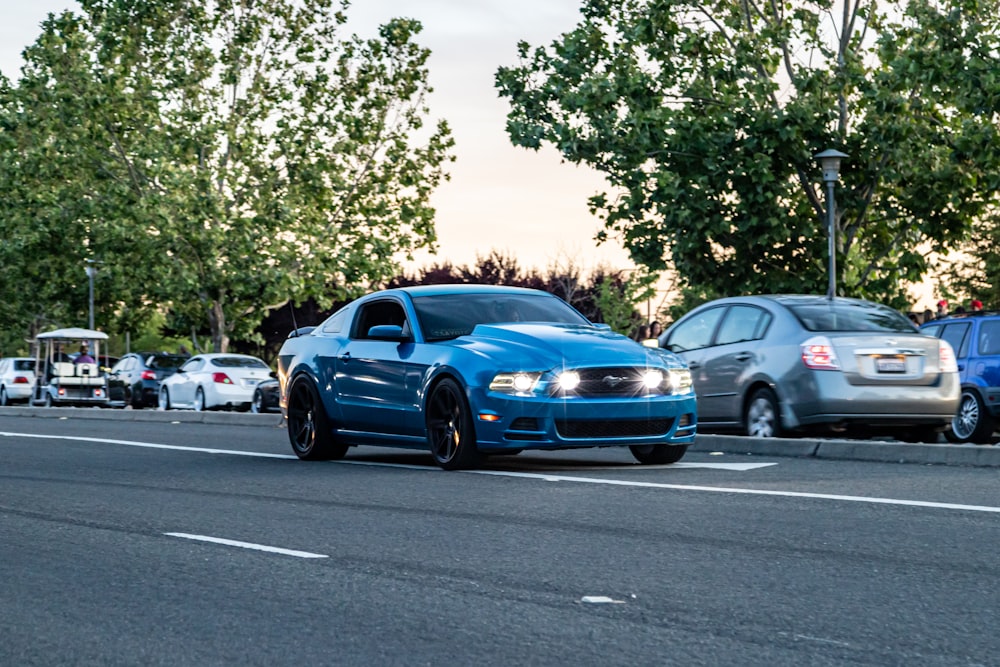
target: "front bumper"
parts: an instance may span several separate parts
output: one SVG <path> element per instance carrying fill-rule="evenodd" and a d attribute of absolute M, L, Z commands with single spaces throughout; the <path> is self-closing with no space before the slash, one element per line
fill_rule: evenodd
<path fill-rule="evenodd" d="M 515 396 L 474 388 L 468 393 L 479 448 L 488 450 L 521 449 L 555 449 L 659 444 L 684 445 L 693 443 L 697 427 L 696 399 L 693 393 L 683 395 L 600 398 Z"/>

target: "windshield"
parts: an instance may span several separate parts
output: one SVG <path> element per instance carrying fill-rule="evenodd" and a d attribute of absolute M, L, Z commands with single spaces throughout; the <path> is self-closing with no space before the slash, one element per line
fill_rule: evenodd
<path fill-rule="evenodd" d="M 258 359 L 250 357 L 219 357 L 211 360 L 211 364 L 218 367 L 243 368 L 269 368 L 264 362 Z"/>
<path fill-rule="evenodd" d="M 828 301 L 821 303 L 795 304 L 788 305 L 791 310 L 807 330 L 819 332 L 884 332 L 913 333 L 918 330 L 905 315 L 886 306 L 867 302 L 852 302 Z"/>
<path fill-rule="evenodd" d="M 420 324 L 427 340 L 441 340 L 467 335 L 479 324 L 518 322 L 535 322 L 586 325 L 591 323 L 563 300 L 547 294 L 453 294 L 418 297 L 413 300 Z"/>

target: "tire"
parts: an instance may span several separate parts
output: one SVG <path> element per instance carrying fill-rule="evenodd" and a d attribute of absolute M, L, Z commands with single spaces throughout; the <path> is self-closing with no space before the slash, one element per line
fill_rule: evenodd
<path fill-rule="evenodd" d="M 765 438 L 780 437 L 782 433 L 779 405 L 776 395 L 770 388 L 762 387 L 753 392 L 745 408 L 743 424 L 745 435 Z"/>
<path fill-rule="evenodd" d="M 302 460 L 333 460 L 343 458 L 350 446 L 337 442 L 333 435 L 332 425 L 320 398 L 318 391 L 310 379 L 304 376 L 300 376 L 291 383 L 288 394 L 287 423 L 289 440 L 295 454 Z"/>
<path fill-rule="evenodd" d="M 258 388 L 254 393 L 250 406 L 250 410 L 252 413 L 259 414 L 264 411 L 263 406 L 263 396 L 261 391 Z"/>
<path fill-rule="evenodd" d="M 4 386 L 0 386 L 0 406 L 6 406 L 10 404 L 8 395 Z"/>
<path fill-rule="evenodd" d="M 427 402 L 425 414 L 428 443 L 432 455 L 437 465 L 446 470 L 458 470 L 478 467 L 481 458 L 477 446 L 470 410 L 461 387 L 457 382 L 449 378 L 445 378 L 435 386 Z"/>
<path fill-rule="evenodd" d="M 204 390 L 199 386 L 196 391 L 195 396 L 193 407 L 195 411 L 206 411 Z"/>
<path fill-rule="evenodd" d="M 962 443 L 989 444 L 995 427 L 994 420 L 988 413 L 978 393 L 972 390 L 963 390 L 958 409 L 950 427 L 945 432 L 945 437 L 949 442 L 958 444 Z"/>
<path fill-rule="evenodd" d="M 161 387 L 158 396 L 158 409 L 166 411 L 171 409 L 169 394 L 169 390 L 165 387 Z"/>
<path fill-rule="evenodd" d="M 645 465 L 658 465 L 675 463 L 683 457 L 688 447 L 687 445 L 672 445 L 661 444 L 657 445 L 641 445 L 629 446 L 631 453 L 638 462 Z"/>
<path fill-rule="evenodd" d="M 43 407 L 49 408 L 56 407 L 53 402 L 52 396 L 50 392 L 46 390 L 43 402 Z"/>

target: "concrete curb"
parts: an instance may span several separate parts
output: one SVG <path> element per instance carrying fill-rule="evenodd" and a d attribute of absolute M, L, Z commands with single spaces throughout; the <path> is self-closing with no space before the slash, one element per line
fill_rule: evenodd
<path fill-rule="evenodd" d="M 803 438 L 755 438 L 727 435 L 699 434 L 689 450 L 699 452 L 718 452 L 762 456 L 794 457 L 879 462 L 984 467 L 1000 467 L 1000 446 L 917 444 L 861 440 L 846 440 Z M 62 418 L 160 423 L 182 422 L 262 427 L 280 427 L 284 425 L 283 417 L 277 413 L 258 414 L 235 412 L 198 412 L 187 410 L 133 410 L 69 407 L 55 408 L 0 406 L 0 417 Z"/>

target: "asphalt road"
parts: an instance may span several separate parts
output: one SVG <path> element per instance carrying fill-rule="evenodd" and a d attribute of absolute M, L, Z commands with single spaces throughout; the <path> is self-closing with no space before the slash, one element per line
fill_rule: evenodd
<path fill-rule="evenodd" d="M 997 556 L 1000 551 L 1000 499 L 995 468 L 772 457 L 692 450 L 679 465 L 656 467 L 635 466 L 626 450 L 587 450 L 495 458 L 483 471 L 450 473 L 438 470 L 424 453 L 372 448 L 352 449 L 345 462 L 307 463 L 295 460 L 277 419 L 255 425 L 94 420 L 68 412 L 65 418 L 0 417 L 0 665 L 995 665 L 1000 663 Z"/>

